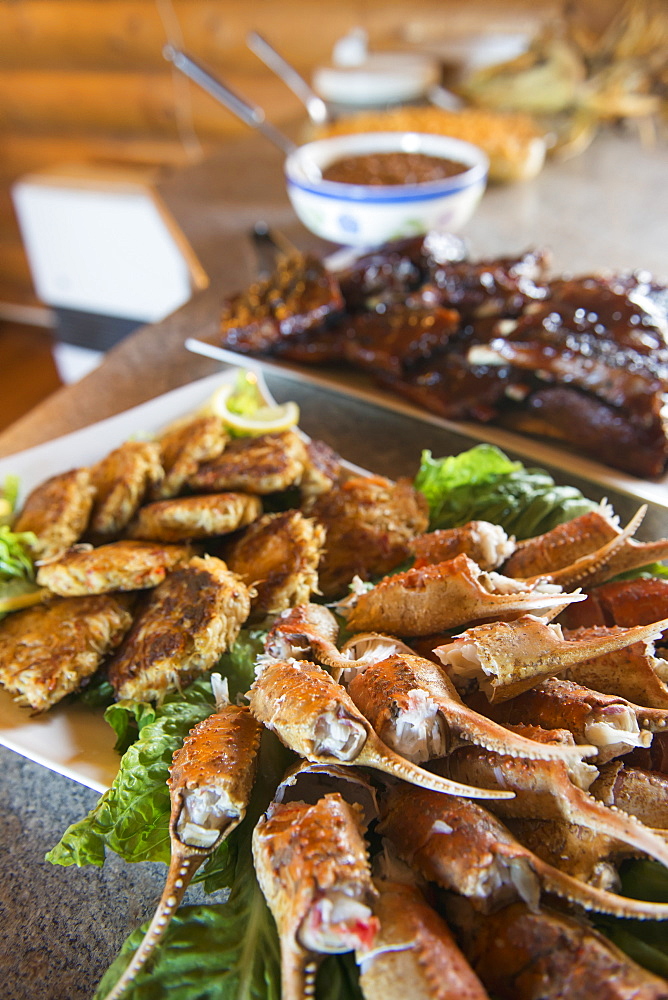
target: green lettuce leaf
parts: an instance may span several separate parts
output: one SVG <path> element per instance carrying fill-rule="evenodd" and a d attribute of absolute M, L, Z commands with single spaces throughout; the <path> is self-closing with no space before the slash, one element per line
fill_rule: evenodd
<path fill-rule="evenodd" d="M 34 582 L 35 574 L 32 557 L 29 548 L 37 540 L 33 532 L 13 532 L 10 526 L 18 498 L 19 482 L 17 476 L 7 476 L 0 490 L 0 620 L 8 613 L 22 607 L 21 598 L 26 595 L 40 591 Z"/>
<path fill-rule="evenodd" d="M 114 730 L 117 736 L 115 750 L 122 755 L 135 742 L 145 725 L 155 722 L 157 713 L 156 707 L 152 703 L 144 702 L 122 702 L 109 704 L 105 711 L 105 719 Z"/>
<path fill-rule="evenodd" d="M 4 582 L 16 578 L 29 581 L 34 580 L 34 570 L 33 561 L 29 551 L 29 546 L 37 540 L 33 532 L 14 532 L 7 523 L 0 523 L 0 581 Z"/>
<path fill-rule="evenodd" d="M 426 496 L 429 506 L 430 530 L 460 526 L 471 520 L 480 519 L 501 525 L 509 533 L 520 539 L 540 534 L 597 506 L 574 487 L 559 486 L 545 471 L 525 468 L 521 463 L 512 461 L 496 447 L 488 444 L 481 444 L 458 455 L 435 460 L 429 451 L 423 451 L 420 468 L 414 482 L 415 487 Z"/>
<path fill-rule="evenodd" d="M 648 565 L 631 570 L 614 577 L 614 581 L 618 581 L 631 580 L 641 578 L 664 577 L 668 577 L 668 567 L 662 563 L 653 563 Z"/>
<path fill-rule="evenodd" d="M 598 916 L 595 920 L 597 928 L 635 961 L 655 974 L 668 978 L 668 935 L 665 922 L 618 919 L 608 916 Z M 651 860 L 632 860 L 624 864 L 621 871 L 622 893 L 633 898 L 664 903 L 668 903 L 668 870 L 658 862 Z"/>
<path fill-rule="evenodd" d="M 260 909 L 258 902 L 240 910 L 236 905 L 186 906 L 179 909 L 172 920 L 155 960 L 143 969 L 126 991 L 126 1000 L 153 1000 L 160 996 L 169 996 L 173 1000 L 280 1000 L 280 971 L 277 942 L 270 917 Z M 126 941 L 121 952 L 100 982 L 93 1000 L 102 1000 L 119 978 L 143 938 L 146 926 L 132 934 Z"/>
<path fill-rule="evenodd" d="M 76 696 L 78 701 L 91 708 L 105 708 L 111 705 L 114 699 L 114 690 L 112 684 L 103 673 L 94 674 L 90 681 Z"/>

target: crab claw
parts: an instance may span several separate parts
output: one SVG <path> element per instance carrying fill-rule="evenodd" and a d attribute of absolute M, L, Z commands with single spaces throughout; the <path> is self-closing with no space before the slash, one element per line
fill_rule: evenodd
<path fill-rule="evenodd" d="M 636 643 L 610 654 L 585 660 L 569 668 L 563 675 L 567 679 L 604 693 L 621 696 L 638 705 L 651 707 L 663 711 L 668 709 L 668 661 L 661 657 L 656 656 L 653 642 L 648 640 Z M 572 640 L 607 636 L 619 632 L 619 626 L 598 626 L 593 628 L 570 630 L 564 629 L 565 638 Z"/>
<path fill-rule="evenodd" d="M 486 911 L 519 896 L 532 910 L 538 910 L 541 889 L 554 893 L 589 910 L 630 918 L 668 920 L 668 904 L 632 899 L 587 884 L 545 862 L 514 838 L 508 829 L 486 809 L 473 801 L 452 796 L 439 796 L 422 789 L 414 790 L 398 785 L 385 791 L 381 801 L 381 819 L 377 831 L 390 840 L 399 857 L 428 880 L 471 899 L 476 907 Z"/>
<path fill-rule="evenodd" d="M 668 558 L 668 538 L 645 543 L 632 539 L 647 510 L 646 505 L 642 506 L 623 531 L 618 526 L 608 505 L 602 506 L 557 526 L 543 535 L 520 542 L 503 567 L 504 572 L 515 578 L 527 580 L 542 576 L 568 587 L 584 584 L 591 586 L 602 583 L 621 573 Z"/>
<path fill-rule="evenodd" d="M 335 644 L 340 629 L 336 618 L 327 608 L 316 604 L 311 603 L 298 606 L 285 612 L 276 620 L 265 641 L 265 651 L 261 658 L 260 669 L 267 661 L 308 658 L 326 667 L 337 682 L 342 676 L 346 682 L 370 663 L 382 659 L 393 652 L 403 651 L 410 652 L 410 648 L 396 638 L 375 633 L 365 633 L 354 636 L 339 650 Z"/>
<path fill-rule="evenodd" d="M 277 617 L 267 635 L 264 646 L 265 655 L 272 660 L 283 660 L 291 658 L 304 658 L 310 655 L 319 660 L 319 654 L 329 655 L 338 653 L 336 642 L 339 632 L 339 625 L 334 615 L 326 607 L 313 603 L 304 603 L 284 611 Z"/>
<path fill-rule="evenodd" d="M 514 790 L 517 796 L 511 800 L 490 803 L 490 809 L 501 818 L 536 819 L 559 819 L 608 836 L 631 846 L 634 850 L 645 853 L 668 867 L 668 843 L 636 818 L 616 808 L 605 806 L 572 780 L 578 776 L 569 771 L 565 761 L 525 761 L 470 747 L 461 747 L 448 758 L 448 773 L 459 781 L 483 781 L 501 788 Z M 535 727 L 521 727 L 526 733 Z"/>
<path fill-rule="evenodd" d="M 534 724 L 549 729 L 565 729 L 571 731 L 577 744 L 593 744 L 597 751 L 597 766 L 628 752 L 636 747 L 647 748 L 652 744 L 652 732 L 665 730 L 668 722 L 668 710 L 644 708 L 617 696 L 601 693 L 569 680 L 549 678 L 512 699 L 482 708 L 496 721 L 503 724 Z"/>
<path fill-rule="evenodd" d="M 440 529 L 428 532 L 413 539 L 410 545 L 417 566 L 444 562 L 462 553 L 467 555 L 484 570 L 492 570 L 502 565 L 515 551 L 516 543 L 514 538 L 509 538 L 501 526 L 485 521 L 471 521 L 464 525 L 448 529 Z"/>
<path fill-rule="evenodd" d="M 488 994 L 464 958 L 447 924 L 427 903 L 419 888 L 409 883 L 375 879 L 375 886 L 380 894 L 374 910 L 380 922 L 380 930 L 371 949 L 357 952 L 356 958 L 360 969 L 360 984 L 365 1000 L 404 1000 L 409 995 L 414 998 L 437 998 L 441 1000 L 488 1000 Z"/>
<path fill-rule="evenodd" d="M 195 727 L 186 738 L 182 747 L 174 753 L 169 782 L 171 806 L 170 826 L 171 860 L 164 889 L 156 911 L 143 940 L 125 971 L 105 1000 L 118 1000 L 135 978 L 162 938 L 193 876 L 201 864 L 244 818 L 253 783 L 261 728 L 246 706 L 226 705 Z"/>
<path fill-rule="evenodd" d="M 344 767 L 334 763 L 316 763 L 302 760 L 297 764 L 291 767 L 277 787 L 274 797 L 276 803 L 299 801 L 314 804 L 325 795 L 331 792 L 337 792 L 349 804 L 360 808 L 365 830 L 378 815 L 376 791 L 366 775 L 352 767 Z"/>
<path fill-rule="evenodd" d="M 607 763 L 599 769 L 599 776 L 590 787 L 590 792 L 598 799 L 608 806 L 615 806 L 637 817 L 647 826 L 657 831 L 662 830 L 665 836 L 668 832 L 668 775 L 627 766 L 620 760 Z"/>
<path fill-rule="evenodd" d="M 509 699 L 532 687 L 540 680 L 560 673 L 581 661 L 620 649 L 639 641 L 658 637 L 668 626 L 668 619 L 651 624 L 618 631 L 613 634 L 573 641 L 564 640 L 559 625 L 551 625 L 531 615 L 526 615 L 513 622 L 494 622 L 473 627 L 455 638 L 452 643 L 438 647 L 433 651 L 456 678 L 476 678 L 480 687 L 492 703 Z"/>
<path fill-rule="evenodd" d="M 584 600 L 584 594 L 564 594 L 560 587 L 541 581 L 529 585 L 493 572 L 484 572 L 464 553 L 446 562 L 416 568 L 384 578 L 375 587 L 350 599 L 341 607 L 347 614 L 347 624 L 352 631 L 377 630 L 400 636 L 423 636 L 455 628 L 474 621 L 508 619 L 533 611 L 563 610 L 569 603 Z"/>
<path fill-rule="evenodd" d="M 392 775 L 412 784 L 446 793 L 481 798 L 512 797 L 513 793 L 486 790 L 450 780 L 426 771 L 395 753 L 379 739 L 368 720 L 361 714 L 348 694 L 323 668 L 309 661 L 292 661 L 269 663 L 254 683 L 249 694 L 251 711 L 257 719 L 275 732 L 283 743 L 301 756 L 314 762 L 367 766 Z"/>
<path fill-rule="evenodd" d="M 315 996 L 315 972 L 324 954 L 338 954 L 360 948 L 371 948 L 378 929 L 378 919 L 371 913 L 376 894 L 371 878 L 359 809 L 348 804 L 339 793 L 325 795 L 312 805 L 303 802 L 273 803 L 255 827 L 252 842 L 253 858 L 259 884 L 276 922 L 281 948 L 281 995 L 284 1000 L 308 1000 Z"/>
<path fill-rule="evenodd" d="M 515 733 L 465 705 L 444 670 L 433 662 L 413 655 L 392 655 L 380 662 L 369 666 L 352 680 L 348 687 L 348 692 L 355 704 L 385 743 L 403 756 L 418 763 L 447 755 L 450 730 L 460 738 L 491 750 L 518 757 L 568 760 L 596 754 L 596 747 L 547 744 L 537 742 Z"/>

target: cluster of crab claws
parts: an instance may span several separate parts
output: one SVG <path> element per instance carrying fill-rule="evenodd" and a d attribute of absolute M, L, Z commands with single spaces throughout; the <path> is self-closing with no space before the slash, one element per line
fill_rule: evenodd
<path fill-rule="evenodd" d="M 642 512 L 621 532 L 601 510 L 583 518 L 599 541 L 594 552 L 563 549 L 569 531 L 558 529 L 558 555 L 546 541 L 518 546 L 504 564 L 515 573 L 505 577 L 462 552 L 445 562 L 426 562 L 392 576 L 336 605 L 353 636 L 339 646 L 339 619 L 323 604 L 306 603 L 279 614 L 268 633 L 247 706 L 224 705 L 191 734 L 175 756 L 170 779 L 172 861 L 164 893 L 147 937 L 109 998 L 118 998 L 154 949 L 196 868 L 245 816 L 263 725 L 303 760 L 284 781 L 253 836 L 254 866 L 281 936 L 284 997 L 311 996 L 320 952 L 355 949 L 363 957 L 378 928 L 372 910 L 379 891 L 369 872 L 363 833 L 372 820 L 395 856 L 419 877 L 470 899 L 482 912 L 515 895 L 535 910 L 543 890 L 584 908 L 624 917 L 668 919 L 668 905 L 623 897 L 594 879 L 574 847 L 571 871 L 561 870 L 525 846 L 501 821 L 507 819 L 515 832 L 546 822 L 564 838 L 584 827 L 605 857 L 645 854 L 668 866 L 668 839 L 641 804 L 637 815 L 596 798 L 587 790 L 600 773 L 584 759 L 610 760 L 634 746 L 645 746 L 668 724 L 668 703 L 640 706 L 618 695 L 593 692 L 578 683 L 578 668 L 606 656 L 611 664 L 635 644 L 646 650 L 668 627 L 668 618 L 626 628 L 607 628 L 566 639 L 553 619 L 570 604 L 585 599 L 580 591 L 565 593 L 562 587 L 602 582 L 613 574 L 668 556 L 668 541 L 644 545 L 632 540 Z M 339 888 L 355 911 L 358 943 L 350 933 L 334 946 L 318 937 L 323 885 L 337 885 L 331 869 L 343 858 L 349 874 Z M 202 785 L 217 787 L 226 806 L 216 822 L 200 817 L 191 797 Z M 290 897 L 277 858 L 288 858 L 301 877 L 299 898 Z M 225 766 L 216 768 L 199 750 L 210 745 L 213 733 Z M 432 657 L 424 658 L 406 640 L 426 639 Z M 527 722 L 520 712 L 524 703 L 541 718 Z M 377 774 L 373 782 L 360 767 Z"/>

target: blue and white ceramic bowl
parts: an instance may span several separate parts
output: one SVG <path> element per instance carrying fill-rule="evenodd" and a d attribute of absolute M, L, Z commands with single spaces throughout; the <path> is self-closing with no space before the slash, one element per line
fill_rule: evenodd
<path fill-rule="evenodd" d="M 436 230 L 457 232 L 472 215 L 485 189 L 488 171 L 488 160 L 484 151 L 469 143 L 445 136 L 407 132 L 387 132 L 344 135 L 310 142 L 298 148 L 287 157 L 285 164 L 287 191 L 297 216 L 308 229 L 324 239 L 347 246 L 373 246 L 392 240 Z M 455 160 L 465 165 L 467 169 L 451 177 L 422 183 L 383 185 L 358 185 L 321 179 L 320 174 L 332 163 L 347 157 L 390 152 L 409 152 Z"/>

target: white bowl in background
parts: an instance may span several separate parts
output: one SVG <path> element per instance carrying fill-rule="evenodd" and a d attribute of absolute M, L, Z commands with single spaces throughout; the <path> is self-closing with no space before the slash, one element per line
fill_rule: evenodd
<path fill-rule="evenodd" d="M 369 53 L 362 63 L 346 66 L 325 66 L 315 69 L 313 77 L 313 88 L 323 99 L 332 103 L 356 108 L 363 107 L 385 107 L 391 104 L 420 100 L 432 85 L 439 83 L 441 72 L 440 62 L 429 57 L 406 52 Z"/>
<path fill-rule="evenodd" d="M 489 164 L 487 156 L 481 149 L 464 141 L 440 135 L 409 132 L 378 132 L 352 134 L 317 140 L 299 147 L 287 157 L 285 164 L 287 191 L 296 214 L 307 228 L 324 239 L 347 246 L 373 246 L 392 240 L 435 230 L 457 232 L 473 214 L 485 189 Z M 358 185 L 321 179 L 319 174 L 334 162 L 347 157 L 386 152 L 411 152 L 454 160 L 465 165 L 467 170 L 449 177 L 422 183 L 383 185 Z"/>

